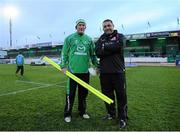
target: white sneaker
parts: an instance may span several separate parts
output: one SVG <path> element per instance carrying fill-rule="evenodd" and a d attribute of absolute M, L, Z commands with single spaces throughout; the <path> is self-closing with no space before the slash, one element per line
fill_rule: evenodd
<path fill-rule="evenodd" d="M 69 116 L 67 117 L 66 118 L 65 116 L 64 121 L 68 123 L 71 122 L 71 117 Z"/>
<path fill-rule="evenodd" d="M 83 114 L 83 116 L 81 116 L 85 119 L 89 119 L 91 117 L 87 114 Z"/>

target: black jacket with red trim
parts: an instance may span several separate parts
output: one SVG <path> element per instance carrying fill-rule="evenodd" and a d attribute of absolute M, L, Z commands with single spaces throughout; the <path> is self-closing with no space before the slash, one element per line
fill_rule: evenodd
<path fill-rule="evenodd" d="M 104 33 L 98 40 L 96 43 L 95 51 L 98 58 L 100 58 L 100 73 L 121 73 L 125 71 L 124 56 L 123 49 L 125 41 L 124 42 L 125 38 L 124 35 L 117 32 L 115 29 L 113 33 L 109 35 Z"/>

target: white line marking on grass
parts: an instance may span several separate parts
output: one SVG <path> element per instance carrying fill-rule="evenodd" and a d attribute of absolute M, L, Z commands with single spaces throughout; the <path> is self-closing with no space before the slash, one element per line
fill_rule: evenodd
<path fill-rule="evenodd" d="M 40 85 L 48 85 L 50 84 L 40 83 L 29 81 L 17 80 L 16 79 L 16 83 L 20 83 L 18 82 L 23 83 L 35 84 Z"/>
<path fill-rule="evenodd" d="M 43 88 L 45 88 L 53 85 L 48 85 L 46 86 L 40 86 L 27 89 L 23 90 L 20 90 L 16 91 L 3 94 L 0 95 L 0 97 L 3 96 L 10 95 L 14 95 L 15 94 L 24 92 L 33 90 Z"/>
<path fill-rule="evenodd" d="M 53 85 L 51 84 L 41 83 L 30 81 L 17 80 L 16 81 L 16 82 L 27 83 L 40 85 Z M 67 81 L 62 81 L 64 82 L 57 83 L 57 85 L 60 84 L 65 83 Z"/>
<path fill-rule="evenodd" d="M 46 88 L 52 86 L 58 85 L 59 87 L 67 87 L 65 86 L 59 86 L 61 84 L 66 82 L 65 80 L 64 82 L 53 84 L 48 84 L 41 86 L 39 86 L 27 89 L 23 90 L 20 90 L 12 92 L 1 94 L 0 93 L 0 97 L 10 95 L 15 95 L 16 94 L 25 92 L 39 89 Z"/>

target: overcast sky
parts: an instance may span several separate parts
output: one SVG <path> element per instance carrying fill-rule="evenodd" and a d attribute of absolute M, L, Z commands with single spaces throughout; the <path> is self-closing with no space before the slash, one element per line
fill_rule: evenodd
<path fill-rule="evenodd" d="M 17 8 L 19 13 L 17 17 L 13 19 L 12 27 L 13 35 L 13 45 L 20 46 L 18 45 L 23 45 L 49 41 L 62 42 L 66 36 L 74 32 L 75 32 L 75 23 L 77 19 L 82 18 L 86 20 L 87 24 L 87 28 L 86 33 L 92 37 L 98 37 L 102 32 L 100 29 L 102 21 L 108 18 L 113 20 L 116 29 L 124 34 L 141 33 L 153 31 L 180 30 L 180 25 L 178 25 L 177 18 L 180 18 L 180 0 L 0 0 L 0 47 L 5 47 L 9 46 L 9 21 L 7 17 L 5 17 L 3 11 L 4 7 L 11 5 Z M 38 35 L 40 38 L 39 40 L 37 37 Z"/>

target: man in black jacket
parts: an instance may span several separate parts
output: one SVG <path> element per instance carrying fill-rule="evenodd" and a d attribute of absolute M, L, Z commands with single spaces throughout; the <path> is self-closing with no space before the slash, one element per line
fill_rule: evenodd
<path fill-rule="evenodd" d="M 123 46 L 125 41 L 123 34 L 119 34 L 116 29 L 114 31 L 114 26 L 112 20 L 108 19 L 104 20 L 102 25 L 103 25 L 104 34 L 100 37 L 96 43 L 96 54 L 99 59 L 100 57 L 100 79 L 102 92 L 109 97 L 115 101 L 115 97 L 114 92 L 115 90 L 116 96 L 118 113 L 119 125 L 120 128 L 124 128 L 126 126 L 127 116 L 127 102 L 126 87 L 125 70 L 124 59 L 123 50 Z M 105 103 L 108 114 L 102 119 L 112 119 L 116 117 L 116 114 L 115 103 L 109 105 L 109 104 Z"/>

